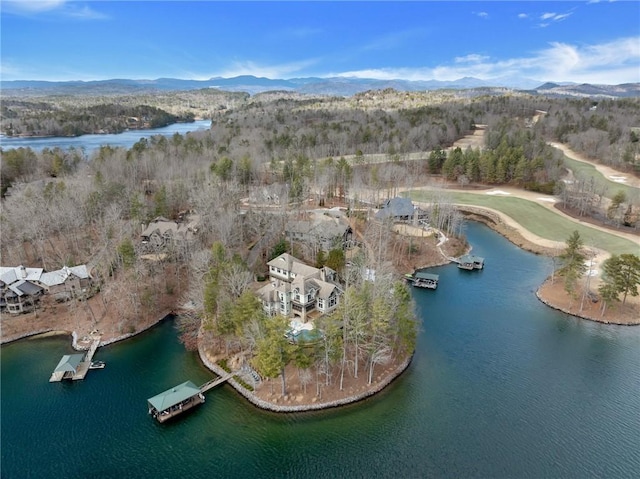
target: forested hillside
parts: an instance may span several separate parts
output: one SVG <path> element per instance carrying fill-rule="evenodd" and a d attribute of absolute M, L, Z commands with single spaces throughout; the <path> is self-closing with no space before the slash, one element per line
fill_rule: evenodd
<path fill-rule="evenodd" d="M 346 97 L 311 97 L 273 92 L 250 97 L 242 96 L 201 96 L 198 108 L 210 112 L 212 129 L 168 138 L 159 135 L 141 139 L 130 149 L 105 146 L 88 154 L 80 150 L 46 149 L 40 152 L 25 148 L 2 151 L 2 180 L 1 251 L 4 264 L 22 264 L 49 270 L 85 262 L 102 285 L 103 303 L 120 314 L 122 331 L 137 331 L 140 307 L 153 312 L 168 296 L 198 312 L 183 323 L 183 337 L 193 337 L 202 321 L 217 352 L 236 352 L 248 356 L 265 377 L 281 375 L 290 360 L 306 368 L 299 348 L 289 348 L 282 340 L 286 322 L 262 317 L 260 304 L 249 291 L 253 278 L 264 276 L 266 260 L 286 250 L 311 264 L 333 264 L 346 283 L 345 300 L 334 314 L 320 321 L 326 333 L 315 366 L 327 376 L 351 363 L 367 369 L 371 381 L 375 365 L 400 360 L 412 351 L 416 328 L 409 299 L 393 268 L 420 246 L 402 243 L 388 224 L 366 221 L 372 208 L 397 195 L 399 188 L 437 183 L 428 208 L 429 221 L 450 236 L 459 235 L 462 218 L 446 194 L 446 187 L 505 185 L 560 195 L 567 208 L 620 226 L 638 206 L 640 199 L 597 185 L 577 173 L 569 176 L 562 153 L 547 142 L 563 141 L 586 154 L 630 173 L 640 170 L 638 132 L 640 99 L 601 101 L 548 99 L 524 94 L 467 98 L 463 92 L 405 93 L 386 90 Z M 292 219 L 303 219 L 305 208 L 337 203 L 347 212 L 362 247 L 350 262 L 358 267 L 347 271 L 343 250 L 310 252 L 295 241 L 284 241 L 284 226 Z M 141 232 L 152 219 L 162 217 L 184 225 L 189 217 L 197 225 L 187 240 L 155 245 L 142 242 Z M 127 115 L 161 114 L 158 108 L 97 103 L 75 111 L 83 121 Z M 480 128 L 484 130 L 484 144 L 476 148 L 451 148 L 456 141 Z M 24 107 L 35 114 L 31 121 L 48 122 L 47 106 L 31 103 Z M 362 271 L 376 270 L 380 281 L 371 287 Z M 72 109 L 66 107 L 51 117 L 52 124 L 64 117 Z"/>
<path fill-rule="evenodd" d="M 457 93 L 401 93 L 387 90 L 360 94 L 349 98 L 323 98 L 274 93 L 228 98 L 230 108 L 214 102 L 212 130 L 168 139 L 160 136 L 142 140 L 129 150 L 104 147 L 87 157 L 82 151 L 53 149 L 36 152 L 26 148 L 2 151 L 2 188 L 44 179 L 43 186 L 54 180 L 56 187 L 38 188 L 32 185 L 16 189 L 5 201 L 3 219 L 3 249 L 21 244 L 17 238 L 48 237 L 53 230 L 63 230 L 67 220 L 51 221 L 53 215 L 33 222 L 40 224 L 37 236 L 25 234 L 23 217 L 40 217 L 39 201 L 49 204 L 49 212 L 60 202 L 73 202 L 73 222 L 81 231 L 100 222 L 107 211 L 121 219 L 139 224 L 157 216 L 175 217 L 183 209 L 196 209 L 202 215 L 205 229 L 226 242 L 239 233 L 233 228 L 240 197 L 267 195 L 274 190 L 296 202 L 308 198 L 363 198 L 365 192 L 376 191 L 378 200 L 394 194 L 395 188 L 427 182 L 430 176 L 442 177 L 460 186 L 477 183 L 514 185 L 550 193 L 561 192 L 565 185 L 558 181 L 566 172 L 560 153 L 546 145 L 546 140 L 563 141 L 589 156 L 600 154 L 599 160 L 628 172 L 640 170 L 640 144 L 634 125 L 640 124 L 640 99 L 628 99 L 599 101 L 546 99 L 527 95 L 469 98 Z M 486 125 L 485 148 L 445 151 L 453 142 L 471 131 L 477 125 Z M 599 191 L 597 195 L 612 198 L 617 191 Z M 35 202 L 32 214 L 22 210 L 31 202 Z M 36 201 L 34 196 L 46 194 L 55 197 Z M 92 245 L 83 242 L 89 254 Z M 21 199 L 28 192 L 29 201 Z M 215 102 L 223 99 L 214 95 Z"/>
<path fill-rule="evenodd" d="M 179 122 L 188 122 L 198 118 L 209 118 L 217 110 L 233 107 L 237 102 L 246 100 L 248 94 L 223 92 L 213 89 L 182 92 L 133 95 L 57 96 L 28 97 L 6 96 L 3 100 L 0 109 L 0 133 L 7 136 L 77 136 L 86 134 L 118 133 L 129 129 L 156 128 Z"/>

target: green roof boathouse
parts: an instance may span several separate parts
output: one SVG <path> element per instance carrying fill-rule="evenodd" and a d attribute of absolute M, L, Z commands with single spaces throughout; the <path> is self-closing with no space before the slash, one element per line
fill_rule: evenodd
<path fill-rule="evenodd" d="M 153 416 L 158 422 L 162 423 L 196 406 L 205 402 L 205 398 L 200 388 L 190 381 L 185 382 L 148 399 L 149 414 Z"/>

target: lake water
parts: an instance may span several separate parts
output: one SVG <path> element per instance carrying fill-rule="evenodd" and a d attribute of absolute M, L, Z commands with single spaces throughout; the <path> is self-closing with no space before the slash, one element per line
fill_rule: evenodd
<path fill-rule="evenodd" d="M 303 478 L 370 477 L 383 478 L 468 477 L 491 478 L 632 478 L 640 472 L 640 328 L 609 326 L 575 319 L 547 308 L 535 298 L 534 291 L 551 269 L 548 260 L 520 250 L 482 225 L 470 224 L 466 231 L 476 254 L 487 258 L 484 271 L 464 272 L 452 265 L 433 269 L 441 276 L 438 290 L 412 290 L 424 322 L 414 359 L 406 373 L 376 397 L 336 410 L 280 416 L 253 408 L 227 385 L 207 393 L 206 403 L 173 423 L 159 425 L 147 415 L 146 399 L 189 378 L 199 385 L 214 376 L 177 342 L 172 322 L 167 321 L 138 337 L 99 349 L 96 358 L 107 362 L 106 369 L 91 371 L 84 381 L 73 383 L 48 383 L 48 378 L 62 355 L 71 352 L 68 338 L 50 338 L 22 341 L 1 347 L 1 477 L 6 478 L 123 478 L 134 477 Z"/>
<path fill-rule="evenodd" d="M 168 137 L 178 133 L 183 135 L 190 132 L 209 129 L 211 125 L 211 120 L 199 120 L 189 123 L 176 123 L 162 128 L 152 129 L 129 130 L 118 134 L 92 134 L 75 137 L 56 137 L 26 138 L 0 137 L 0 146 L 5 149 L 28 147 L 39 152 L 45 148 L 58 148 L 66 149 L 70 147 L 81 148 L 88 154 L 102 146 L 106 146 L 130 148 L 143 137 L 147 138 L 156 135 L 162 135 Z"/>

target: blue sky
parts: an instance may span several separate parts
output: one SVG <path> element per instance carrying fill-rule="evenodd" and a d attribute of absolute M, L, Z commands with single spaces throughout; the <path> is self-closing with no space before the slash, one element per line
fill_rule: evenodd
<path fill-rule="evenodd" d="M 95 80 L 115 78 L 154 79 L 162 77 L 204 79 L 248 74 L 273 78 L 345 76 L 382 79 L 453 80 L 467 76 L 483 79 L 518 77 L 546 81 L 564 81 L 615 84 L 640 81 L 640 1 L 525 2 L 509 1 L 355 2 L 291 2 L 142 1 L 0 0 L 1 16 L 1 80 Z"/>

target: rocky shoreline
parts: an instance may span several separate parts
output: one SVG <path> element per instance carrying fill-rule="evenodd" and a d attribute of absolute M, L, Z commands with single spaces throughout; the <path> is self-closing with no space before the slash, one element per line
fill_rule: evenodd
<path fill-rule="evenodd" d="M 361 401 L 376 394 L 384 389 L 403 373 L 407 369 L 414 355 L 410 355 L 390 374 L 370 389 L 364 392 L 335 400 L 327 402 L 295 405 L 281 405 L 261 399 L 244 387 L 233 378 L 227 381 L 236 391 L 256 407 L 273 412 L 284 413 L 314 411 L 332 408 L 350 404 Z M 199 340 L 198 343 L 198 352 L 201 360 L 205 366 L 220 377 L 228 373 L 209 359 Z"/>

